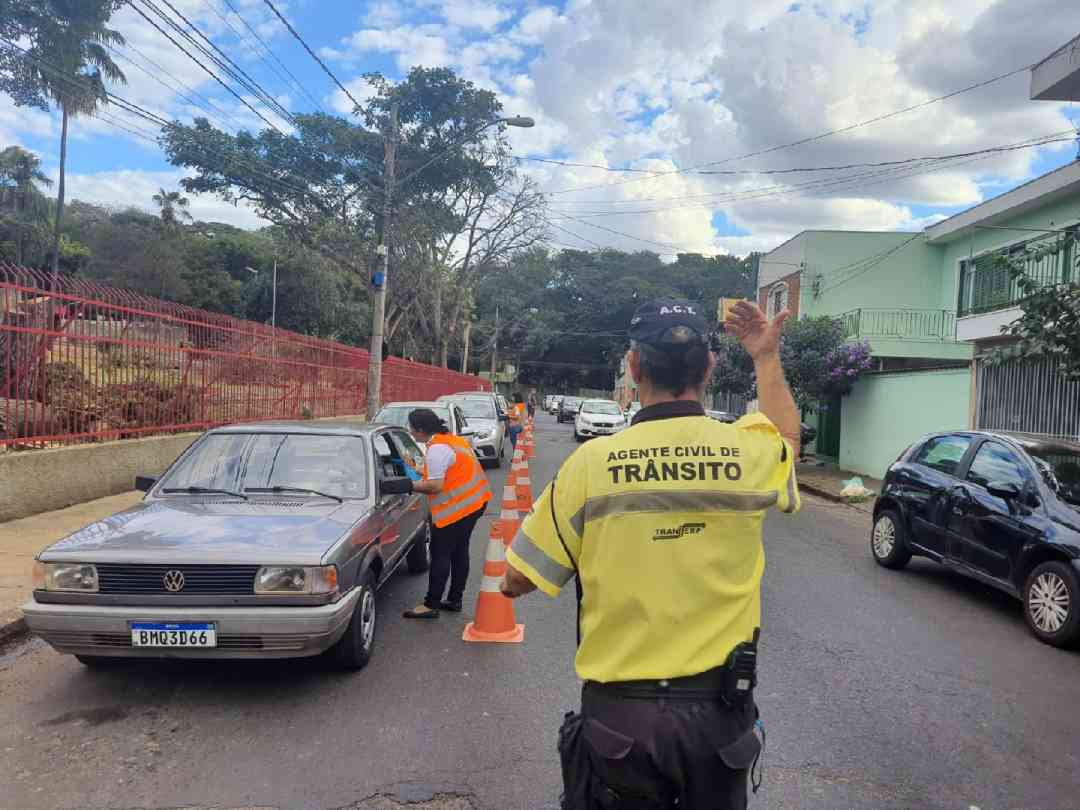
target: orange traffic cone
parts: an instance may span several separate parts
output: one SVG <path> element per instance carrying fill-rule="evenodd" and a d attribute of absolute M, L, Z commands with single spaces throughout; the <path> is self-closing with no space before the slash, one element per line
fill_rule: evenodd
<path fill-rule="evenodd" d="M 486 554 L 481 587 L 477 600 L 475 619 L 466 626 L 462 638 L 467 642 L 521 643 L 524 638 L 524 625 L 516 623 L 512 601 L 501 594 L 499 586 L 507 567 L 504 542 L 493 525 Z"/>
<path fill-rule="evenodd" d="M 493 523 L 492 532 L 500 537 L 508 547 L 511 543 L 520 526 L 521 518 L 517 508 L 518 498 L 515 484 L 516 474 L 512 471 L 503 489 L 500 515 Z"/>
<path fill-rule="evenodd" d="M 523 465 L 522 469 L 518 471 L 517 478 L 515 485 L 516 495 L 516 507 L 519 513 L 526 514 L 532 509 L 533 497 L 527 459 Z"/>

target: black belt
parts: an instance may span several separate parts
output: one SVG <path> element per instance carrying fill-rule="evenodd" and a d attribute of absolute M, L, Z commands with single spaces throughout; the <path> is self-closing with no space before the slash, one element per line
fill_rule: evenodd
<path fill-rule="evenodd" d="M 723 698 L 725 694 L 725 685 L 729 670 L 727 666 L 719 666 L 695 675 L 666 679 L 654 679 L 607 682 L 586 681 L 584 689 L 622 697 L 650 699 L 661 697 L 669 697 L 687 699 L 710 699 Z"/>

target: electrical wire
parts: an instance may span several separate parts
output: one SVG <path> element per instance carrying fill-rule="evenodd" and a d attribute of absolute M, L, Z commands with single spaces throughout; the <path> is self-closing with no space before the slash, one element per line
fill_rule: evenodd
<path fill-rule="evenodd" d="M 282 105 L 208 37 L 169 0 L 159 0 L 211 49 L 201 44 L 157 6 L 154 0 L 140 0 L 149 8 L 154 11 L 178 33 L 236 83 L 249 92 L 274 114 L 283 118 L 291 123 L 293 119 L 291 112 Z"/>
<path fill-rule="evenodd" d="M 964 159 L 971 155 L 978 157 L 990 157 L 997 154 L 1048 145 L 1071 140 L 1071 130 L 1057 132 L 1011 144 L 932 158 L 916 158 L 879 164 L 865 164 L 869 166 L 881 166 L 882 170 L 873 169 L 852 174 L 842 178 L 818 178 L 794 184 L 777 184 L 725 192 L 713 192 L 697 195 L 678 195 L 666 197 L 595 201 L 562 201 L 558 205 L 573 204 L 577 205 L 598 204 L 602 202 L 609 204 L 630 204 L 646 202 L 680 201 L 700 199 L 716 202 L 736 201 L 742 199 L 755 199 L 763 192 L 810 188 L 818 186 L 829 187 L 855 179 L 900 173 L 909 168 L 915 168 Z M 651 213 L 700 207 L 704 204 L 629 211 L 574 211 L 581 216 L 596 216 L 619 215 L 631 213 Z"/>
<path fill-rule="evenodd" d="M 311 48 L 292 25 L 288 21 L 277 8 L 271 0 L 264 0 L 264 2 L 294 37 L 349 99 L 354 105 L 354 109 L 358 110 L 363 108 L 350 92 Z"/>
<path fill-rule="evenodd" d="M 184 101 L 206 112 L 220 129 L 225 129 L 220 119 L 216 120 L 212 118 L 214 114 L 209 107 L 193 99 L 175 86 L 166 82 L 157 74 L 140 64 L 129 56 L 110 46 L 105 46 L 116 56 L 122 59 L 151 78 L 159 84 L 174 93 Z M 165 75 L 169 75 L 165 70 L 151 60 L 147 59 Z M 239 128 L 234 119 L 230 119 L 235 127 Z"/>
<path fill-rule="evenodd" d="M 947 100 L 964 93 L 979 89 L 1029 70 L 1033 66 L 1029 64 L 1019 68 L 918 103 L 855 123 L 790 142 L 718 160 L 703 163 L 690 167 L 671 170 L 666 174 L 679 174 L 771 153 L 815 142 L 873 124 Z M 660 175 L 631 178 L 613 183 L 599 184 L 547 192 L 549 194 L 562 194 L 591 189 L 623 185 L 649 179 Z"/>
<path fill-rule="evenodd" d="M 255 28 L 250 25 L 231 0 L 222 0 L 230 10 L 243 24 L 250 33 L 262 46 L 266 52 L 280 67 L 302 94 L 308 98 L 317 110 L 324 111 L 319 102 L 295 76 L 281 60 Z"/>
<path fill-rule="evenodd" d="M 271 128 L 284 135 L 275 125 L 257 110 L 243 97 L 198 59 L 187 50 L 159 25 L 146 14 L 142 9 L 135 5 L 135 0 L 128 0 L 129 6 L 135 10 L 142 18 L 156 29 L 177 48 L 185 54 L 228 92 Z M 145 4 L 148 0 L 142 0 Z"/>

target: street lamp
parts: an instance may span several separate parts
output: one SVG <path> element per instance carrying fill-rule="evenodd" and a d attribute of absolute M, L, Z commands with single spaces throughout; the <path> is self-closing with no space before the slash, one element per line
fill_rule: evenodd
<path fill-rule="evenodd" d="M 272 280 L 272 313 L 271 317 L 272 337 L 271 343 L 272 351 L 272 359 L 276 358 L 276 311 L 277 289 L 277 260 L 275 256 L 273 261 Z M 260 272 L 249 266 L 245 266 L 246 270 L 254 275 L 258 276 Z"/>
<path fill-rule="evenodd" d="M 372 282 L 375 292 L 374 308 L 372 316 L 372 331 L 369 352 L 367 412 L 369 420 L 380 408 L 382 358 L 387 284 L 388 286 L 390 220 L 395 183 L 396 148 L 399 136 L 398 105 L 394 104 L 391 108 L 388 131 L 384 136 L 384 194 L 381 239 L 376 251 L 381 260 L 381 270 L 372 274 Z M 536 125 L 534 119 L 526 116 L 511 116 L 492 119 L 474 131 L 459 139 L 400 180 L 400 184 L 405 185 L 434 163 L 442 159 L 452 150 L 490 127 L 501 123 L 511 127 L 530 128 Z"/>

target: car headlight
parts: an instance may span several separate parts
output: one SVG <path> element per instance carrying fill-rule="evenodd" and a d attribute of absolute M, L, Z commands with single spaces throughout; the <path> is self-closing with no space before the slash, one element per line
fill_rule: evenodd
<path fill-rule="evenodd" d="M 43 563 L 35 560 L 33 575 L 33 587 L 38 590 L 55 591 L 95 592 L 99 590 L 98 576 L 96 568 L 93 564 L 71 563 Z"/>
<path fill-rule="evenodd" d="M 492 431 L 486 430 L 482 430 L 475 433 L 475 438 L 479 440 L 484 440 L 489 439 L 492 435 Z"/>
<path fill-rule="evenodd" d="M 335 592 L 338 586 L 337 568 L 333 565 L 312 567 L 308 566 L 264 566 L 258 570 L 255 580 L 255 594 L 327 594 Z"/>

